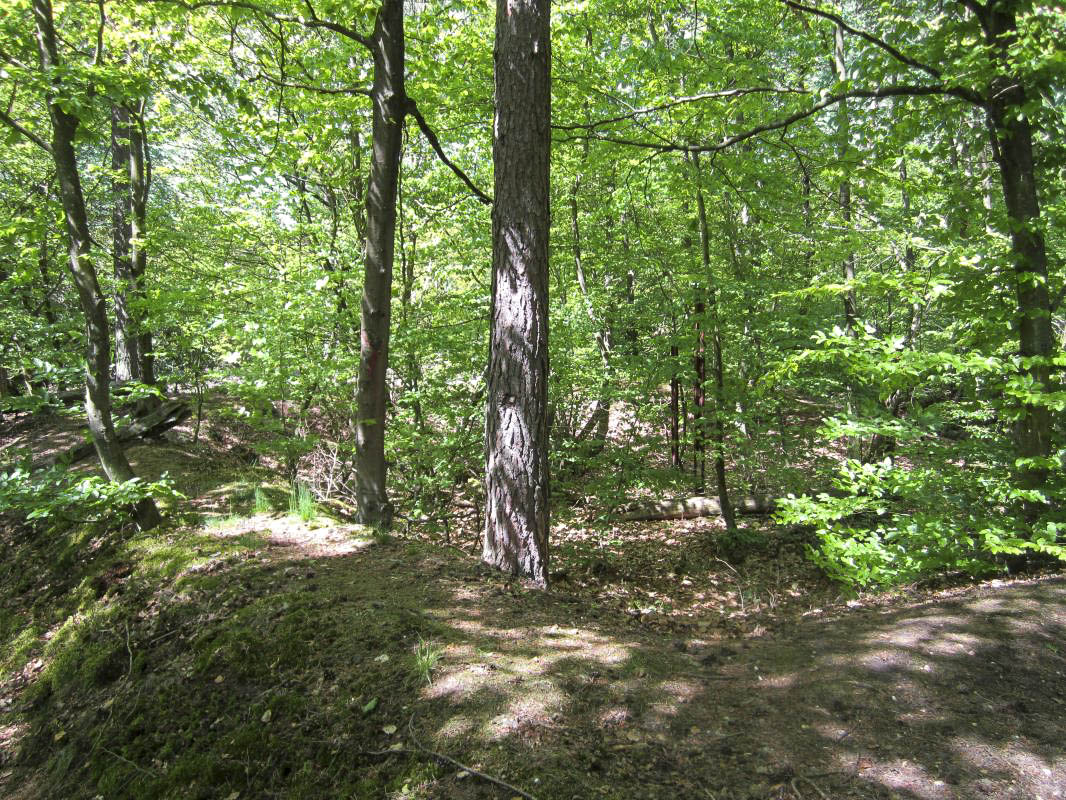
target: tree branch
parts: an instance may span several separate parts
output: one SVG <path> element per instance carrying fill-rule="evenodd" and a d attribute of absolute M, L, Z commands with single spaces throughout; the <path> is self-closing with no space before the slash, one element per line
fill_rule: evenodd
<path fill-rule="evenodd" d="M 370 97 L 370 90 L 354 87 L 342 87 L 336 88 L 318 87 L 307 84 L 287 82 L 276 78 L 263 70 L 257 70 L 254 76 L 249 79 L 253 81 L 260 79 L 280 88 L 287 88 L 298 89 L 314 93 L 330 95 L 357 95 Z"/>
<path fill-rule="evenodd" d="M 194 11 L 206 8 L 237 8 L 250 11 L 280 23 L 299 25 L 313 29 L 328 29 L 354 41 L 372 51 L 373 45 L 371 39 L 350 28 L 335 22 L 318 18 L 316 14 L 310 19 L 280 15 L 262 8 L 254 3 L 241 0 L 198 0 L 191 2 L 184 0 L 147 0 L 147 2 L 161 3 L 175 5 L 188 11 Z"/>
<path fill-rule="evenodd" d="M 700 145 L 671 142 L 662 144 L 624 139 L 588 133 L 560 140 L 565 141 L 589 139 L 666 152 L 712 153 L 724 150 L 746 140 L 764 133 L 785 128 L 847 99 L 884 99 L 894 97 L 921 96 L 953 96 L 978 104 L 964 88 L 941 86 L 892 85 L 875 89 L 858 89 L 827 96 L 813 106 L 781 119 L 751 128 L 728 137 L 717 143 Z"/>
<path fill-rule="evenodd" d="M 413 117 L 432 148 L 440 160 L 455 173 L 480 202 L 492 206 L 493 200 L 478 188 L 466 174 L 455 164 L 445 154 L 438 138 L 428 124 L 418 108 L 416 102 L 412 99 L 408 98 L 407 112 Z"/>
<path fill-rule="evenodd" d="M 555 130 L 591 130 L 602 126 L 633 119 L 638 116 L 649 114 L 668 109 L 685 104 L 711 99 L 720 99 L 744 96 L 757 93 L 810 94 L 808 90 L 784 87 L 750 87 L 715 91 L 681 97 L 650 107 L 635 109 L 625 114 L 614 117 L 583 123 L 560 124 L 550 126 Z"/>
<path fill-rule="evenodd" d="M 840 16 L 832 12 L 826 11 L 791 0 L 779 0 L 792 9 L 819 16 L 831 21 L 838 25 L 847 32 L 861 38 L 883 50 L 902 63 L 921 70 L 937 79 L 942 77 L 941 71 L 904 54 L 887 42 L 871 33 L 856 28 L 850 25 Z"/>
<path fill-rule="evenodd" d="M 92 62 L 92 66 L 99 66 L 103 55 L 103 37 L 106 20 L 104 6 L 104 0 L 97 0 L 99 16 L 99 24 L 97 29 L 96 44 Z"/>
<path fill-rule="evenodd" d="M 52 151 L 51 146 L 44 140 L 21 125 L 5 112 L 0 111 L 0 122 L 2 122 L 51 155 Z"/>

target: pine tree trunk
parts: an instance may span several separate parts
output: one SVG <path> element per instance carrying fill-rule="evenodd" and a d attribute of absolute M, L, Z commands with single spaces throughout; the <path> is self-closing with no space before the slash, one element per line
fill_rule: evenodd
<path fill-rule="evenodd" d="M 550 0 L 497 0 L 495 62 L 496 113 L 494 127 L 495 200 L 493 210 L 493 270 L 486 437 L 486 520 L 482 557 L 487 564 L 546 586 L 548 574 L 548 339 L 550 96 Z"/>
<path fill-rule="evenodd" d="M 63 111 L 51 93 L 47 101 L 52 130 L 51 151 L 56 171 L 69 239 L 70 267 L 86 323 L 86 413 L 88 425 L 102 468 L 110 480 L 120 482 L 131 480 L 134 475 L 113 427 L 109 386 L 110 358 L 110 336 L 105 301 L 90 254 L 91 242 L 86 210 L 73 142 L 79 119 Z M 60 69 L 50 0 L 33 0 L 41 71 L 58 91 Z M 148 498 L 137 505 L 135 514 L 142 529 L 154 528 L 161 520 L 154 502 Z"/>
<path fill-rule="evenodd" d="M 360 522 L 384 528 L 391 527 L 393 510 L 387 494 L 384 445 L 389 347 L 397 197 L 403 122 L 407 109 L 404 76 L 404 24 L 402 0 L 383 0 L 377 18 L 373 37 L 374 75 L 372 90 L 372 154 L 367 200 L 367 236 L 361 316 L 360 362 L 357 401 L 356 441 L 357 445 L 356 470 L 358 517 Z"/>

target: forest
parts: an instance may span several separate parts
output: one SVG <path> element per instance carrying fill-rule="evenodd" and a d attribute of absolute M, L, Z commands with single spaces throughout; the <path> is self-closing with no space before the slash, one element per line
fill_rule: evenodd
<path fill-rule="evenodd" d="M 730 0 L 716 4 L 658 0 L 0 0 L 0 796 L 16 798 L 774 798 L 1022 798 L 1066 796 L 1063 696 L 1066 534 L 1066 308 L 1066 10 L 1030 0 Z"/>

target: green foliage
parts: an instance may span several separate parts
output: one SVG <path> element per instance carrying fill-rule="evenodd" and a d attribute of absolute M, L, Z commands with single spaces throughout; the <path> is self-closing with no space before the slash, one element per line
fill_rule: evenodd
<path fill-rule="evenodd" d="M 105 521 L 111 524 L 120 523 L 132 518 L 132 509 L 141 500 L 151 498 L 164 507 L 171 506 L 185 498 L 174 489 L 173 482 L 165 475 L 157 481 L 147 482 L 137 478 L 124 482 L 111 482 L 99 477 L 83 475 L 58 467 L 33 473 L 21 468 L 0 475 L 0 508 L 17 514 L 34 523 L 60 527 L 81 523 L 93 523 Z"/>
<path fill-rule="evenodd" d="M 811 549 L 811 558 L 833 578 L 852 586 L 887 586 L 911 582 L 937 573 L 960 572 L 975 576 L 1005 569 L 1004 557 L 1034 552 L 1066 561 L 1066 530 L 1061 519 L 1043 519 L 1027 525 L 1019 511 L 1022 502 L 1034 497 L 1013 487 L 1001 464 L 993 468 L 947 464 L 934 469 L 903 466 L 888 458 L 876 463 L 845 462 L 835 480 L 836 493 L 784 498 L 779 501 L 778 522 L 813 527 L 819 544 Z"/>

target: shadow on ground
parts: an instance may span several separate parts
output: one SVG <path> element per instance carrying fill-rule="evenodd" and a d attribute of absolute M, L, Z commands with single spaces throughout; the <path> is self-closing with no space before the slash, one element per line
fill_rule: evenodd
<path fill-rule="evenodd" d="M 581 594 L 532 592 L 484 571 L 456 551 L 415 542 L 372 540 L 349 530 L 347 547 L 335 525 L 279 536 L 277 515 L 256 518 L 235 529 L 106 536 L 68 543 L 69 560 L 47 562 L 54 545 L 8 530 L 3 559 L 25 577 L 4 600 L 4 671 L 0 688 L 0 795 L 12 798 L 174 798 L 513 797 L 511 793 L 427 755 L 380 752 L 424 746 L 504 780 L 538 798 L 1052 798 L 1066 795 L 1066 740 L 1063 728 L 1066 581 L 992 584 L 959 592 L 956 598 L 890 612 L 859 610 L 831 620 L 809 620 L 776 637 L 711 642 L 659 630 L 609 608 L 590 608 Z M 42 609 L 57 595 L 78 599 L 62 623 L 50 623 Z"/>

